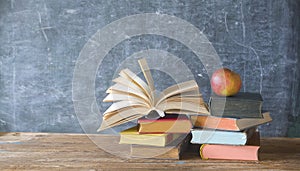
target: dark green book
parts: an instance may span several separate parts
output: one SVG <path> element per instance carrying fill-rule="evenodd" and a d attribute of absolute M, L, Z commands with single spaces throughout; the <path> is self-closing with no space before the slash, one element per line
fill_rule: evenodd
<path fill-rule="evenodd" d="M 143 158 L 162 159 L 182 159 L 183 156 L 186 152 L 191 144 L 190 143 L 192 137 L 190 133 L 189 134 L 181 136 L 174 141 L 168 145 L 164 147 L 160 147 L 144 145 L 138 145 L 132 144 L 131 147 L 131 157 L 136 158 Z M 198 147 L 198 151 L 199 149 L 201 147 Z"/>
<path fill-rule="evenodd" d="M 234 96 L 226 97 L 214 95 L 210 97 L 209 106 L 211 115 L 216 116 L 223 117 L 244 118 L 262 118 L 263 116 L 261 110 L 263 100 L 261 94 L 258 93 L 240 92 Z"/>

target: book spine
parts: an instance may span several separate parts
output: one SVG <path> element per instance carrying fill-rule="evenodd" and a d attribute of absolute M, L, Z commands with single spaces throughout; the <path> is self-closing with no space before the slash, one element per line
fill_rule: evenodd
<path fill-rule="evenodd" d="M 260 147 L 261 146 L 242 146 L 222 145 L 216 145 L 209 144 L 201 146 L 200 150 L 200 154 L 201 158 L 206 160 L 211 159 L 215 159 L 234 160 L 240 160 L 257 161 L 259 160 L 258 155 L 258 151 Z"/>
<path fill-rule="evenodd" d="M 192 130 L 192 138 L 191 143 L 196 144 L 218 144 L 237 145 L 245 145 L 247 141 L 247 135 L 245 132 L 217 131 L 206 131 L 196 130 Z"/>
<path fill-rule="evenodd" d="M 231 131 L 240 131 L 239 127 L 237 125 L 237 119 L 231 118 L 224 118 L 209 116 L 193 116 L 191 117 L 192 123 L 193 123 L 195 127 L 207 128 L 212 129 L 224 130 Z"/>
<path fill-rule="evenodd" d="M 262 102 L 260 101 L 242 101 L 232 100 L 226 99 L 228 100 L 222 99 L 215 99 L 211 98 L 210 101 L 210 109 L 211 115 L 215 116 L 232 117 L 240 117 L 257 118 L 261 118 L 263 117 L 261 112 Z"/>

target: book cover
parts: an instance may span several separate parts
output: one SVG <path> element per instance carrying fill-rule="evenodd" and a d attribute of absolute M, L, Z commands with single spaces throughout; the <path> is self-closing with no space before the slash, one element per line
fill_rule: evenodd
<path fill-rule="evenodd" d="M 139 123 L 138 131 L 140 134 L 166 133 L 189 133 L 191 128 L 192 128 L 192 124 L 190 120 L 186 115 L 170 114 L 162 118 L 156 119 L 152 119 L 142 118 L 138 119 L 138 125 Z"/>
<path fill-rule="evenodd" d="M 200 148 L 200 155 L 202 159 L 217 159 L 236 160 L 250 160 L 255 161 L 259 160 L 259 150 L 260 146 L 259 142 L 260 142 L 259 134 L 260 133 L 256 132 L 245 146 L 231 145 L 227 145 L 207 144 L 203 144 Z"/>
<path fill-rule="evenodd" d="M 186 134 L 188 135 L 182 135 L 184 136 L 178 138 L 168 145 L 164 147 L 160 147 L 141 145 L 131 145 L 131 157 L 136 158 L 143 158 L 162 159 L 174 159 L 178 160 L 182 159 L 183 153 L 185 153 L 188 148 L 190 144 L 191 136 L 191 134 Z"/>
<path fill-rule="evenodd" d="M 136 126 L 120 132 L 120 144 L 136 144 L 141 145 L 158 146 L 163 147 L 172 142 L 184 134 L 174 133 L 156 134 L 139 134 L 137 130 L 137 126 Z"/>
<path fill-rule="evenodd" d="M 251 137 L 254 132 L 255 132 L 256 128 L 250 128 L 252 129 L 248 129 L 242 132 L 226 131 L 221 130 L 203 129 L 191 129 L 192 137 L 191 143 L 196 144 L 218 144 L 237 145 L 245 145 L 247 141 L 247 139 Z"/>
<path fill-rule="evenodd" d="M 211 115 L 216 116 L 226 117 L 243 118 L 263 118 L 261 110 L 263 100 L 261 94 L 258 93 L 240 92 L 239 93 L 233 96 L 226 97 L 220 96 L 215 95 L 211 96 L 209 103 L 209 107 Z"/>
<path fill-rule="evenodd" d="M 273 121 L 272 120 L 272 119 L 269 112 L 265 112 L 264 114 L 263 112 L 263 118 L 226 118 L 222 117 L 206 116 L 202 116 L 198 115 L 191 116 L 191 120 L 194 127 L 198 127 L 205 128 L 222 130 L 235 131 L 241 131 L 251 127 L 253 127 Z"/>
<path fill-rule="evenodd" d="M 199 91 L 199 88 L 195 80 L 186 81 L 169 87 L 162 91 L 161 93 L 157 94 L 155 89 L 154 84 L 150 70 L 145 58 L 138 61 L 145 78 L 146 82 L 141 79 L 134 73 L 128 69 L 124 69 L 120 72 L 118 77 L 112 81 L 116 83 L 105 92 L 108 94 L 102 102 L 113 102 L 111 106 L 104 112 L 102 121 L 99 131 L 131 121 L 135 120 L 147 115 L 152 111 L 156 111 L 160 117 L 164 117 L 167 113 L 190 114 L 204 114 L 209 115 L 208 109 Z"/>

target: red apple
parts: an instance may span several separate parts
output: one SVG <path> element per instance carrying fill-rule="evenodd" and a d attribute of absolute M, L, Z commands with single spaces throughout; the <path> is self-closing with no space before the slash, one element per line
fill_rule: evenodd
<path fill-rule="evenodd" d="M 222 68 L 217 70 L 213 73 L 210 83 L 211 81 L 211 85 L 212 89 L 217 95 L 222 96 L 230 96 L 234 95 L 239 92 L 240 88 L 241 88 L 242 82 L 239 74 L 236 73 L 227 68 Z"/>

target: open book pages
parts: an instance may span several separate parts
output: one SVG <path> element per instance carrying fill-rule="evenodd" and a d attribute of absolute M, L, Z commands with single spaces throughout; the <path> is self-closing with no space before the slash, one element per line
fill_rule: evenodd
<path fill-rule="evenodd" d="M 203 101 L 202 96 L 199 92 L 199 88 L 195 80 L 192 80 L 173 85 L 167 88 L 158 94 L 156 93 L 152 76 L 147 63 L 145 59 L 141 59 L 138 61 L 144 75 L 146 82 L 141 79 L 134 73 L 128 69 L 124 69 L 120 72 L 118 77 L 112 81 L 116 83 L 106 91 L 108 94 L 102 102 L 113 102 L 111 106 L 104 112 L 102 123 L 98 131 L 122 124 L 142 117 L 154 110 L 162 117 L 169 113 L 186 114 L 196 114 L 209 115 L 208 109 L 206 103 Z"/>

